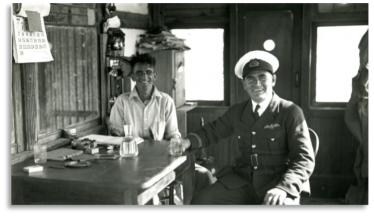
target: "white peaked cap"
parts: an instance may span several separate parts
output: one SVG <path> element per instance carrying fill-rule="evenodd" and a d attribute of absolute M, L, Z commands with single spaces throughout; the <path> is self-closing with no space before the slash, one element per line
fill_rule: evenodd
<path fill-rule="evenodd" d="M 275 73 L 279 66 L 279 62 L 277 58 L 272 54 L 268 52 L 259 50 L 254 50 L 256 51 L 251 51 L 247 53 L 242 57 L 240 58 L 235 67 L 235 73 L 238 78 L 243 79 L 243 75 L 242 77 L 244 67 L 250 60 L 255 59 L 259 59 L 264 61 L 268 63 L 272 66 L 273 70 L 273 73 Z"/>

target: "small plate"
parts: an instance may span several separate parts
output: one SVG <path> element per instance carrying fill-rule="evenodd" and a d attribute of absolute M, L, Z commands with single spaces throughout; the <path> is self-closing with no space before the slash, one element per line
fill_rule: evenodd
<path fill-rule="evenodd" d="M 96 154 L 95 156 L 99 157 L 99 159 L 110 159 L 114 160 L 120 157 L 119 155 L 107 154 Z"/>
<path fill-rule="evenodd" d="M 92 164 L 88 161 L 79 161 L 81 162 L 76 161 L 73 161 L 65 163 L 65 166 L 68 167 L 79 168 L 84 167 L 88 167 Z"/>

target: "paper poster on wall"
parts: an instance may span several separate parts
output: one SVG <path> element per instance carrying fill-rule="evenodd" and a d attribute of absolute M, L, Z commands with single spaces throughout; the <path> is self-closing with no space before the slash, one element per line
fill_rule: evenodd
<path fill-rule="evenodd" d="M 27 20 L 28 18 L 23 17 L 13 16 L 13 50 L 14 58 L 16 63 L 46 62 L 52 61 L 54 60 L 52 56 L 50 51 L 46 33 L 44 23 L 43 17 L 40 17 L 41 24 L 42 30 L 41 32 L 33 32 L 28 30 Z"/>

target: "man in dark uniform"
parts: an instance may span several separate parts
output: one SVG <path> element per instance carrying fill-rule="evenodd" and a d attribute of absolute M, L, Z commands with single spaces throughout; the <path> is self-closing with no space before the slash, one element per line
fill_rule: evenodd
<path fill-rule="evenodd" d="M 276 77 L 275 73 L 279 65 L 277 58 L 268 52 L 262 51 L 251 51 L 242 57 L 238 62 L 235 68 L 235 73 L 242 81 L 244 88 L 251 99 L 231 106 L 223 116 L 191 133 L 177 145 L 169 148 L 170 154 L 174 151 L 199 148 L 216 144 L 220 139 L 235 135 L 241 154 L 236 160 L 235 166 L 226 166 L 216 174 L 218 181 L 204 189 L 192 199 L 191 204 L 259 204 L 274 205 L 299 204 L 299 196 L 302 191 L 310 193 L 309 178 L 313 171 L 315 162 L 313 148 L 310 140 L 308 128 L 302 111 L 298 106 L 277 96 L 272 90 L 276 82 Z"/>

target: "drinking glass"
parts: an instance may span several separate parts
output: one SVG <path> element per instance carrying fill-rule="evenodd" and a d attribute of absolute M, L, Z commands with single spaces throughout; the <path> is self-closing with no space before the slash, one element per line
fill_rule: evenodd
<path fill-rule="evenodd" d="M 173 156 L 181 156 L 183 152 L 181 140 L 180 138 L 173 138 L 170 140 L 170 144 L 168 148 L 168 152 Z"/>
<path fill-rule="evenodd" d="M 164 136 L 165 122 L 161 121 L 156 121 L 154 124 L 154 126 L 152 130 L 153 132 L 154 140 L 159 141 L 161 141 L 162 140 Z"/>
<path fill-rule="evenodd" d="M 34 160 L 36 164 L 42 164 L 46 163 L 47 159 L 47 146 L 45 145 L 36 145 L 38 144 L 34 145 Z"/>

